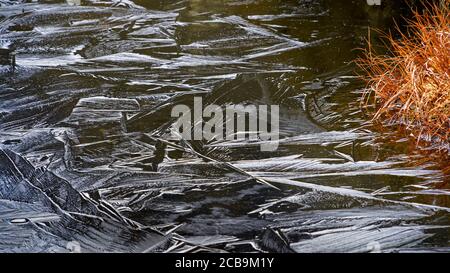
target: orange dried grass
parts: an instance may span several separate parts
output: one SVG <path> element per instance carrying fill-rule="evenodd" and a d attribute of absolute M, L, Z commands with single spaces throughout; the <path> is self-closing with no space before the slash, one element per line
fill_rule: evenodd
<path fill-rule="evenodd" d="M 374 100 L 376 110 L 373 116 L 373 120 L 384 121 L 403 125 L 419 141 L 425 141 L 432 144 L 440 149 L 449 149 L 450 127 L 450 0 L 444 0 L 442 6 L 428 4 L 426 10 L 422 13 L 414 11 L 414 19 L 408 21 L 408 33 L 402 33 L 400 39 L 396 39 L 391 35 L 384 35 L 391 49 L 392 56 L 381 56 L 374 53 L 370 44 L 363 57 L 356 62 L 365 72 L 369 87 L 364 95 L 364 104 L 369 105 Z"/>

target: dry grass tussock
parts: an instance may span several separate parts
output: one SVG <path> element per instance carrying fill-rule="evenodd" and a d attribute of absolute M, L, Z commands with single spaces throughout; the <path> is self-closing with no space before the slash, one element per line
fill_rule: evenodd
<path fill-rule="evenodd" d="M 429 146 L 449 153 L 450 127 L 450 0 L 444 0 L 444 6 L 427 4 L 426 10 L 421 12 L 415 10 L 413 19 L 408 20 L 408 31 L 402 33 L 400 38 L 394 38 L 390 33 L 384 36 L 391 51 L 389 56 L 375 54 L 369 41 L 369 47 L 357 62 L 363 70 L 368 83 L 367 91 L 364 95 L 363 102 L 365 106 L 374 105 L 373 120 L 387 124 L 397 124 L 403 128 L 420 143 L 425 142 Z"/>

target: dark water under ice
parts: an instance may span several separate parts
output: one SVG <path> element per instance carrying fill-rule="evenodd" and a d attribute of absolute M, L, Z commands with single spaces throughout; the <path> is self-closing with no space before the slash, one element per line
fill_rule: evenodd
<path fill-rule="evenodd" d="M 0 66 L 0 252 L 65 252 L 78 249 L 87 252 L 196 252 L 201 251 L 260 252 L 356 252 L 379 251 L 393 252 L 450 251 L 450 193 L 438 163 L 414 152 L 414 143 L 389 132 L 380 132 L 367 125 L 368 117 L 361 111 L 359 99 L 365 84 L 357 77 L 353 61 L 360 53 L 356 48 L 365 47 L 369 26 L 387 30 L 404 11 L 398 7 L 368 7 L 364 1 L 326 0 L 265 1 L 248 0 L 82 1 L 67 1 L 45 1 L 23 4 L 18 1 L 0 0 L 0 47 L 15 49 L 17 67 L 13 73 L 7 66 Z M 169 114 L 174 104 L 191 104 L 194 96 L 202 96 L 205 103 L 226 104 L 280 104 L 280 148 L 275 152 L 261 152 L 257 144 L 243 141 L 199 142 L 173 142 L 165 131 L 174 121 Z M 165 155 L 155 171 L 152 161 Z M 377 34 L 370 37 L 377 45 Z"/>

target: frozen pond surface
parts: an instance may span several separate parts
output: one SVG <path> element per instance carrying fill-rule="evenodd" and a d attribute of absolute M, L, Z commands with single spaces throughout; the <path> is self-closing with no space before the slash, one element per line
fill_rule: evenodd
<path fill-rule="evenodd" d="M 108 1 L 71 1 L 43 1 L 25 4 L 16 1 L 0 0 L 0 47 L 15 49 L 17 66 L 14 72 L 0 65 L 0 252 L 67 252 L 77 248 L 87 252 L 196 252 L 200 251 L 259 252 L 357 252 L 380 251 L 393 252 L 450 251 L 450 194 L 446 180 L 437 164 L 414 152 L 411 143 L 392 134 L 378 132 L 365 125 L 368 119 L 361 111 L 359 99 L 365 85 L 356 77 L 353 60 L 359 55 L 355 48 L 364 47 L 368 26 L 387 29 L 394 12 L 344 0 L 292 1 L 226 0 Z M 240 141 L 202 142 L 174 142 L 166 132 L 174 121 L 169 114 L 175 104 L 192 104 L 193 96 L 202 96 L 205 104 L 280 104 L 280 148 L 275 152 L 260 152 L 259 144 Z"/>

